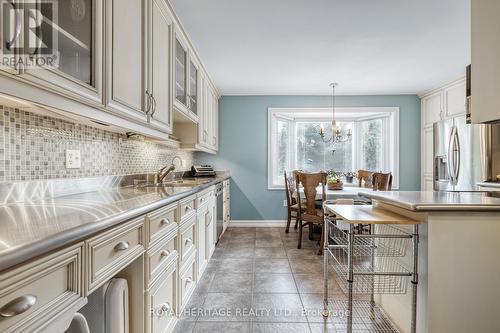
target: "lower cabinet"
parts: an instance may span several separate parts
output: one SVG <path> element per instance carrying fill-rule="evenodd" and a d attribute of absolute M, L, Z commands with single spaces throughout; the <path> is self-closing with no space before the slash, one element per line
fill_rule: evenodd
<path fill-rule="evenodd" d="M 185 262 L 185 264 L 180 268 L 179 281 L 179 301 L 180 299 L 179 313 L 181 313 L 184 309 L 195 289 L 197 280 L 196 252 Z"/>
<path fill-rule="evenodd" d="M 214 251 L 216 242 L 216 216 L 217 211 L 214 186 L 198 194 L 103 231 L 79 243 L 0 273 L 0 332 L 16 333 L 33 332 L 65 332 L 70 325 L 76 312 L 96 311 L 92 303 L 107 282 L 115 278 L 126 280 L 129 309 L 126 316 L 130 332 L 171 333 L 190 298 Z M 98 327 L 101 321 L 94 320 Z"/>
<path fill-rule="evenodd" d="M 145 307 L 146 311 L 145 315 L 146 321 L 146 332 L 157 333 L 164 333 L 171 332 L 177 320 L 178 289 L 178 275 L 177 258 L 174 259 L 164 270 L 154 284 L 145 292 Z"/>
<path fill-rule="evenodd" d="M 0 273 L 0 332 L 8 333 L 17 332 L 21 333 L 28 332 L 58 332 L 63 331 L 69 326 L 74 314 L 79 309 L 87 302 L 83 295 L 81 280 L 82 270 L 82 245 L 81 243 L 28 263 L 8 271 Z"/>

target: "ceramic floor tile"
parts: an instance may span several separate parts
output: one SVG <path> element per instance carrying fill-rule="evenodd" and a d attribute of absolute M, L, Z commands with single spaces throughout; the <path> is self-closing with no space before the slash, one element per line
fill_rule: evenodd
<path fill-rule="evenodd" d="M 259 323 L 257 322 L 253 324 L 253 328 L 252 333 L 309 333 L 309 325 L 306 323 Z"/>
<path fill-rule="evenodd" d="M 252 309 L 259 314 L 255 316 L 254 321 L 257 322 L 307 322 L 307 319 L 303 311 L 301 300 L 298 294 L 257 294 L 253 294 Z"/>
<path fill-rule="evenodd" d="M 312 273 L 316 272 L 321 273 L 323 272 L 323 258 L 322 256 L 318 256 L 316 260 L 306 259 L 300 259 L 290 258 L 289 261 L 291 268 L 293 273 Z"/>
<path fill-rule="evenodd" d="M 241 258 L 246 259 L 255 257 L 254 256 L 255 248 L 253 247 L 235 247 L 229 249 L 224 253 L 223 258 L 228 259 L 236 259 Z"/>
<path fill-rule="evenodd" d="M 292 274 L 284 274 L 262 273 L 256 273 L 254 277 L 254 286 L 253 293 L 298 293 L 293 276 Z"/>
<path fill-rule="evenodd" d="M 183 319 L 179 319 L 174 329 L 173 333 L 192 333 L 194 329 L 195 325 L 195 321 L 190 321 Z"/>
<path fill-rule="evenodd" d="M 197 322 L 194 329 L 194 333 L 246 333 L 250 332 L 251 322 Z"/>
<path fill-rule="evenodd" d="M 299 291 L 299 293 L 323 293 L 324 286 L 323 279 L 323 271 L 316 273 L 302 274 L 293 274 Z M 329 279 L 329 293 L 333 295 L 334 294 L 343 294 L 342 290 L 341 290 L 339 285 L 335 282 L 335 277 L 331 275 Z"/>
<path fill-rule="evenodd" d="M 253 259 L 222 259 L 224 260 L 220 260 L 219 265 L 217 272 L 238 273 L 249 273 L 253 272 L 253 270 L 254 264 Z"/>
<path fill-rule="evenodd" d="M 251 321 L 252 317 L 250 312 L 252 299 L 252 294 L 228 293 L 209 293 L 206 298 L 203 306 L 203 310 L 198 317 L 198 321 Z"/>
<path fill-rule="evenodd" d="M 255 259 L 255 273 L 291 273 L 290 265 L 289 264 L 288 259 Z"/>
<path fill-rule="evenodd" d="M 278 258 L 279 259 L 286 259 L 287 255 L 285 250 L 282 246 L 280 247 L 267 247 L 255 248 L 255 252 L 254 254 L 255 258 L 264 259 Z"/>
<path fill-rule="evenodd" d="M 216 274 L 208 290 L 209 293 L 246 293 L 250 294 L 252 292 L 253 278 L 253 273 L 229 273 L 221 272 Z"/>
<path fill-rule="evenodd" d="M 334 325 L 330 323 L 311 323 L 309 324 L 311 332 L 312 333 L 335 333 L 346 332 L 344 331 L 337 331 Z"/>

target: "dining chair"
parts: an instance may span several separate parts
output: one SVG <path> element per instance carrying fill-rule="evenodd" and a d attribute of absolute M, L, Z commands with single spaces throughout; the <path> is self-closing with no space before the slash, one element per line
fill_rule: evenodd
<path fill-rule="evenodd" d="M 372 187 L 374 191 L 391 191 L 392 189 L 392 185 L 393 177 L 391 172 L 387 173 L 382 173 L 378 172 L 380 173 L 374 173 L 372 179 Z"/>
<path fill-rule="evenodd" d="M 358 170 L 357 175 L 359 185 L 358 183 L 358 187 L 371 188 L 373 184 L 373 176 L 374 172 L 369 171 L 365 170 Z"/>
<path fill-rule="evenodd" d="M 290 225 L 292 218 L 295 218 L 295 224 L 294 229 L 297 229 L 299 220 L 298 215 L 299 208 L 296 200 L 293 195 L 296 188 L 295 183 L 295 176 L 293 171 L 291 176 L 288 176 L 286 171 L 284 171 L 285 190 L 287 206 L 287 225 L 285 231 L 286 233 L 290 233 L 289 232 Z"/>
<path fill-rule="evenodd" d="M 321 186 L 321 203 L 326 200 L 326 185 L 327 173 L 313 173 L 295 172 L 296 194 L 297 192 L 300 198 L 300 187 L 302 185 L 304 198 L 297 199 L 298 209 L 298 226 L 299 230 L 298 241 L 298 249 L 300 249 L 302 244 L 302 233 L 304 225 L 309 227 L 309 239 L 312 239 L 314 225 L 323 226 L 324 222 L 324 212 L 322 208 L 317 206 L 317 195 L 318 187 Z M 321 231 L 320 248 L 318 254 L 322 255 L 323 233 Z"/>

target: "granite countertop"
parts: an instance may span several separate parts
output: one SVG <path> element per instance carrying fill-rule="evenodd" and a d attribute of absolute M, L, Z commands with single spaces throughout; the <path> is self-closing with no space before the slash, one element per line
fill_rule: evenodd
<path fill-rule="evenodd" d="M 229 178 L 229 174 L 212 178 L 209 182 L 195 186 L 157 187 L 112 187 L 89 192 L 33 201 L 0 205 L 0 271 L 39 255 L 84 239 L 95 233 L 129 220 L 140 216 L 191 195 Z"/>
<path fill-rule="evenodd" d="M 500 197 L 490 197 L 487 193 L 473 192 L 453 192 L 409 191 L 361 191 L 359 195 L 375 200 L 409 210 L 416 211 L 500 211 Z"/>

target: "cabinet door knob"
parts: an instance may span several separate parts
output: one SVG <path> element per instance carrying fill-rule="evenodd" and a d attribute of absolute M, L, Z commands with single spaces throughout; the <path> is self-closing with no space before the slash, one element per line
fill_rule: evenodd
<path fill-rule="evenodd" d="M 170 251 L 168 250 L 162 250 L 160 254 L 161 254 L 162 257 L 168 257 L 170 255 Z"/>
<path fill-rule="evenodd" d="M 188 205 L 188 206 L 185 207 L 185 211 L 187 212 L 193 209 L 192 208 L 192 207 Z"/>
<path fill-rule="evenodd" d="M 170 311 L 171 306 L 170 305 L 167 301 L 166 303 L 161 304 L 160 307 L 163 312 L 167 312 Z"/>
<path fill-rule="evenodd" d="M 127 250 L 129 248 L 130 244 L 128 241 L 120 241 L 114 248 L 114 250 L 117 252 Z"/>
<path fill-rule="evenodd" d="M 186 283 L 186 285 L 191 284 L 193 281 L 194 280 L 190 277 L 189 277 L 185 279 Z"/>
<path fill-rule="evenodd" d="M 33 295 L 25 295 L 17 298 L 8 303 L 1 308 L 0 309 L 0 317 L 7 318 L 13 317 L 23 313 L 27 311 L 36 304 L 37 297 Z"/>
<path fill-rule="evenodd" d="M 170 221 L 171 220 L 167 219 L 163 218 L 165 219 L 161 219 L 160 223 L 164 225 L 167 224 L 171 223 L 170 222 Z"/>
<path fill-rule="evenodd" d="M 193 240 L 191 238 L 187 238 L 185 241 L 185 243 L 186 245 L 190 243 L 193 243 Z"/>

